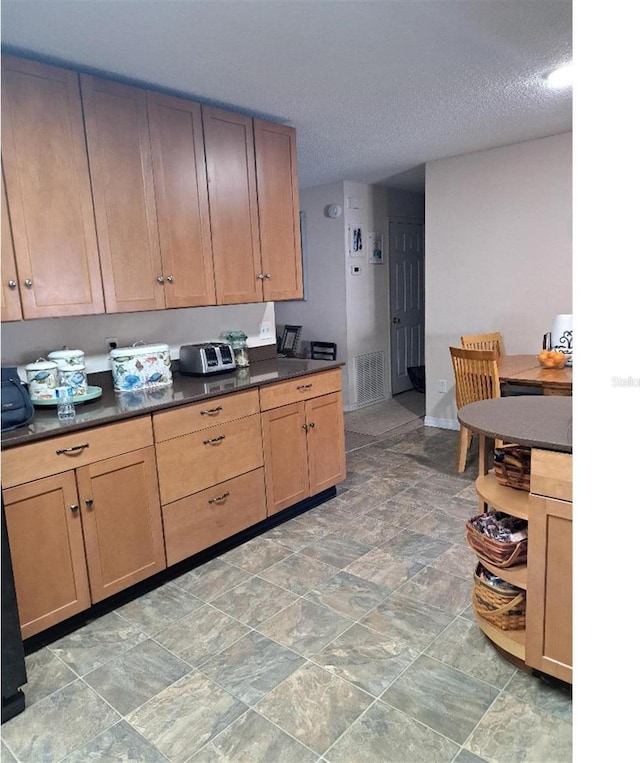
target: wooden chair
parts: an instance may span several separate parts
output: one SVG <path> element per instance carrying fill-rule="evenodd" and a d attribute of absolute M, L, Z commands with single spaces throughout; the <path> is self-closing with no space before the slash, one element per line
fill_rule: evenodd
<path fill-rule="evenodd" d="M 328 360 L 335 361 L 337 356 L 337 345 L 336 343 L 321 341 L 310 341 L 310 355 L 311 359 Z"/>
<path fill-rule="evenodd" d="M 505 356 L 503 338 L 501 332 L 492 332 L 489 333 L 461 336 L 461 342 L 462 348 L 480 350 L 497 350 L 499 356 Z"/>
<path fill-rule="evenodd" d="M 500 388 L 498 366 L 497 362 L 498 356 L 497 350 L 480 350 L 449 347 L 454 371 L 455 383 L 456 402 L 458 409 L 472 402 L 500 397 Z M 464 472 L 469 448 L 472 440 L 472 432 L 465 427 L 461 425 L 459 443 L 457 469 L 458 473 Z"/>

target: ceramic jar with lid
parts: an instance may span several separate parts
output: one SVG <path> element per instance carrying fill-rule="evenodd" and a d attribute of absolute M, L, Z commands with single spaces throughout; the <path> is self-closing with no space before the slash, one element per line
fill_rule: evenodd
<path fill-rule="evenodd" d="M 38 358 L 37 360 L 25 366 L 25 370 L 29 389 L 29 394 L 32 400 L 38 401 L 55 399 L 55 391 L 58 384 L 58 365 L 53 361 L 42 358 Z"/>
<path fill-rule="evenodd" d="M 87 379 L 85 369 L 85 358 L 83 350 L 70 350 L 66 347 L 61 350 L 52 351 L 48 354 L 48 358 L 56 363 L 58 367 L 58 371 L 59 385 L 64 387 L 71 388 L 73 397 L 78 397 L 86 395 L 87 391 Z"/>
<path fill-rule="evenodd" d="M 145 344 L 137 342 L 129 347 L 119 347 L 110 351 L 109 355 L 112 363 L 112 373 L 114 390 L 118 392 L 161 387 L 173 384 L 170 351 L 168 344 Z"/>

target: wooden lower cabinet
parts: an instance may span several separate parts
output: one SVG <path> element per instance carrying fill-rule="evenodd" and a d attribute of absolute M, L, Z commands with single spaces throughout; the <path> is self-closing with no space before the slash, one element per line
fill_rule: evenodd
<path fill-rule="evenodd" d="M 527 594 L 526 661 L 529 666 L 567 682 L 572 681 L 572 503 L 531 494 L 529 516 L 529 547 L 534 550 L 527 567 Z"/>
<path fill-rule="evenodd" d="M 162 507 L 163 516 L 167 561 L 170 566 L 266 519 L 266 511 L 263 467 L 255 470 L 169 504 Z"/>
<path fill-rule="evenodd" d="M 476 481 L 476 488 L 483 505 L 528 520 L 528 543 L 526 563 L 511 567 L 499 568 L 481 560 L 485 567 L 508 582 L 526 590 L 526 628 L 522 630 L 500 630 L 476 612 L 476 621 L 485 634 L 499 647 L 523 662 L 527 666 L 569 683 L 572 677 L 572 455 L 533 448 L 532 452 L 530 493 L 498 484 L 494 474 L 481 475 Z"/>
<path fill-rule="evenodd" d="M 150 576 L 166 567 L 153 447 L 149 447 L 5 490 L 4 497 L 22 635 L 27 638 Z"/>
<path fill-rule="evenodd" d="M 341 392 L 329 394 L 262 412 L 263 445 L 265 462 L 267 502 L 267 514 L 272 515 L 306 498 L 334 486 L 346 478 L 344 426 Z"/>
<path fill-rule="evenodd" d="M 81 521 L 75 476 L 71 471 L 4 490 L 3 494 L 22 637 L 27 638 L 88 608 L 91 604 Z"/>

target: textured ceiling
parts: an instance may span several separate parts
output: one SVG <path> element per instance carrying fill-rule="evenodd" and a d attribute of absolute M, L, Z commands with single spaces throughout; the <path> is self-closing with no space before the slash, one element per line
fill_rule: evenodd
<path fill-rule="evenodd" d="M 294 125 L 298 136 L 300 188 L 345 180 L 382 184 L 409 190 L 424 190 L 423 162 L 572 130 L 572 90 L 552 91 L 543 86 L 543 74 L 572 58 L 572 4 L 563 0 L 304 0 L 286 1 L 275 0 L 2 0 L 2 49 L 173 91 L 234 110 Z"/>

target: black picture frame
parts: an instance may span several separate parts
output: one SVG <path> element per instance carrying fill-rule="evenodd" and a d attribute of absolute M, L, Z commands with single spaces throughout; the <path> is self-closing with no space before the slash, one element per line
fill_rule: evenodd
<path fill-rule="evenodd" d="M 297 349 L 300 337 L 302 326 L 285 325 L 283 331 L 281 343 L 280 353 L 284 355 L 294 355 Z"/>

